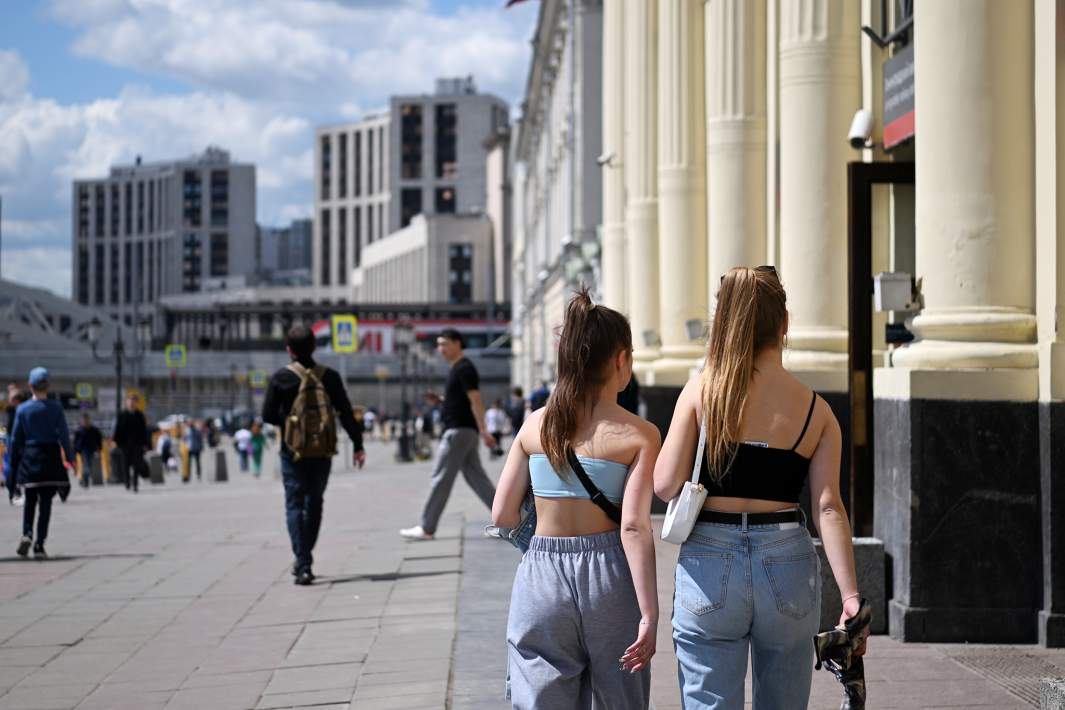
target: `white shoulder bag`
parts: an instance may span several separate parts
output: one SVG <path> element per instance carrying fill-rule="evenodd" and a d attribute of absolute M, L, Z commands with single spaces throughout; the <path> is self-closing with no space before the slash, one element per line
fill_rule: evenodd
<path fill-rule="evenodd" d="M 700 424 L 700 433 L 690 481 L 685 481 L 681 492 L 669 502 L 665 516 L 661 536 L 664 541 L 680 544 L 688 539 L 707 496 L 707 489 L 698 482 L 706 441 L 706 429 Z"/>

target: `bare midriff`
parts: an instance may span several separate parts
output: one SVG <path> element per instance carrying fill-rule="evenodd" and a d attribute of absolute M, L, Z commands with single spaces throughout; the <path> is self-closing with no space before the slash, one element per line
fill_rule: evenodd
<path fill-rule="evenodd" d="M 768 513 L 795 509 L 799 505 L 778 501 L 729 497 L 707 497 L 702 509 L 724 512 Z"/>
<path fill-rule="evenodd" d="M 618 526 L 591 500 L 563 498 L 547 498 L 535 497 L 537 516 L 535 535 L 549 537 L 570 537 L 595 534 L 617 530 Z"/>

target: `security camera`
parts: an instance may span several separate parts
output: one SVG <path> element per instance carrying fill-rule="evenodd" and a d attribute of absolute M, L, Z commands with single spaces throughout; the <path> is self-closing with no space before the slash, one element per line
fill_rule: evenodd
<path fill-rule="evenodd" d="M 596 160 L 598 165 L 602 166 L 610 164 L 615 156 L 613 152 L 609 153 L 605 153 L 598 156 Z"/>
<path fill-rule="evenodd" d="M 848 134 L 848 140 L 852 148 L 857 149 L 861 149 L 870 145 L 873 126 L 873 116 L 868 110 L 862 109 L 858 109 L 854 115 Z"/>

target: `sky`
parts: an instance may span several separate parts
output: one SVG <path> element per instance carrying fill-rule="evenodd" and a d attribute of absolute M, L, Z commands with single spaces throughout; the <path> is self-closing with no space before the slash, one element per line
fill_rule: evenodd
<path fill-rule="evenodd" d="M 258 221 L 265 225 L 280 225 L 311 214 L 314 127 L 348 121 L 386 105 L 390 94 L 432 92 L 435 77 L 474 75 L 479 90 L 494 93 L 516 106 L 523 96 L 539 2 L 525 2 L 504 11 L 505 0 L 0 0 L 0 198 L 2 202 L 1 276 L 70 296 L 72 179 L 105 176 L 112 164 L 129 164 L 138 154 L 147 162 L 184 158 L 214 144 L 230 151 L 232 159 L 257 165 Z"/>

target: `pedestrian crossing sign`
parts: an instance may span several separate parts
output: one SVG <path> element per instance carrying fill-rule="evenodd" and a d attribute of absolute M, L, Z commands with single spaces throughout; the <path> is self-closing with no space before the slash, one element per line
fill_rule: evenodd
<path fill-rule="evenodd" d="M 352 353 L 358 351 L 357 326 L 357 316 L 349 315 L 332 315 L 331 329 L 332 333 L 332 348 L 334 352 L 343 353 Z"/>
<path fill-rule="evenodd" d="M 267 382 L 267 373 L 265 370 L 257 369 L 251 371 L 249 374 L 250 385 L 254 388 L 259 389 L 265 387 Z"/>
<path fill-rule="evenodd" d="M 91 383 L 83 383 L 77 383 L 75 387 L 75 394 L 78 400 L 87 401 L 93 399 L 93 387 Z"/>
<path fill-rule="evenodd" d="M 164 349 L 164 355 L 167 369 L 178 369 L 185 368 L 187 364 L 187 350 L 185 345 L 181 344 L 167 344 Z"/>

